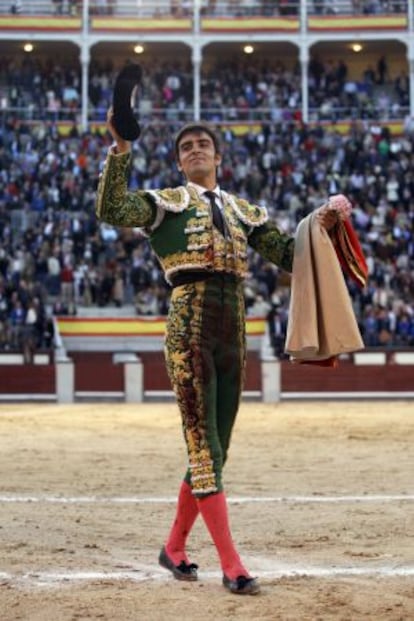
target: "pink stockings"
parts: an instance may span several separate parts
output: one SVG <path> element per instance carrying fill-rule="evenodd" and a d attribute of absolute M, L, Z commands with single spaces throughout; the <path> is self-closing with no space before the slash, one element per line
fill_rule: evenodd
<path fill-rule="evenodd" d="M 249 577 L 249 573 L 243 565 L 232 540 L 229 523 L 226 498 L 224 492 L 220 492 L 205 497 L 199 500 L 199 508 L 206 525 L 212 538 L 219 556 L 221 565 L 223 572 L 231 581 L 241 575 Z"/>
<path fill-rule="evenodd" d="M 168 555 L 175 565 L 179 565 L 182 561 L 189 563 L 185 550 L 186 540 L 198 514 L 200 512 L 211 536 L 217 550 L 223 572 L 229 579 L 235 579 L 241 575 L 249 577 L 249 573 L 242 564 L 233 542 L 230 530 L 226 498 L 223 492 L 212 494 L 197 500 L 192 493 L 190 485 L 183 481 L 180 489 L 175 519 L 165 546 Z"/>
<path fill-rule="evenodd" d="M 196 499 L 192 493 L 191 486 L 184 480 L 181 485 L 178 497 L 177 507 L 175 519 L 165 546 L 167 554 L 174 564 L 178 566 L 183 561 L 188 564 L 189 560 L 185 552 L 185 547 L 187 538 L 196 519 L 199 512 L 199 508 Z"/>

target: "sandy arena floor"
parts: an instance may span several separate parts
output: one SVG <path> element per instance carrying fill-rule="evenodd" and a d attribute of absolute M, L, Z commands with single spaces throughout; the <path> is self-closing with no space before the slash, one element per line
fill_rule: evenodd
<path fill-rule="evenodd" d="M 189 544 L 190 557 L 201 566 L 198 583 L 179 583 L 157 564 L 157 555 L 173 519 L 175 498 L 185 467 L 185 453 L 178 412 L 174 404 L 79 404 L 68 406 L 33 404 L 0 404 L 0 621 L 213 621 L 300 621 L 337 620 L 409 621 L 414 620 L 414 403 L 380 402 L 243 404 L 237 421 L 225 476 L 233 533 L 240 552 L 253 574 L 260 577 L 263 592 L 256 597 L 238 597 L 224 591 L 217 557 L 201 519 L 196 524 Z"/>

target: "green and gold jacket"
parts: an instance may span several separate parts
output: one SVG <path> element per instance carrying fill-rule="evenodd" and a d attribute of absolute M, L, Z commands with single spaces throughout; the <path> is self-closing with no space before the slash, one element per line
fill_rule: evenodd
<path fill-rule="evenodd" d="M 294 239 L 280 231 L 274 223 L 269 222 L 266 209 L 222 191 L 223 212 L 229 233 L 225 238 L 213 227 L 211 209 L 191 185 L 159 190 L 128 190 L 128 176 L 131 154 L 116 155 L 109 153 L 98 185 L 96 211 L 98 218 L 114 226 L 142 228 L 159 260 L 169 283 L 174 273 L 185 270 L 201 270 L 228 272 L 241 277 L 246 276 L 248 268 L 247 249 L 248 244 L 260 253 L 263 257 L 289 272 L 292 268 Z"/>

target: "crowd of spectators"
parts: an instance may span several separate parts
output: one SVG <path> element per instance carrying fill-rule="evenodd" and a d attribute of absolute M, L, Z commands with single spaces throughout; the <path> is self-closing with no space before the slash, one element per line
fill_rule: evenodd
<path fill-rule="evenodd" d="M 9 114 L 0 126 L 0 349 L 23 349 L 29 361 L 35 348 L 51 347 L 53 339 L 52 316 L 78 312 L 81 307 L 113 308 L 132 307 L 138 315 L 160 315 L 167 313 L 170 291 L 163 278 L 157 261 L 140 231 L 117 229 L 97 222 L 94 211 L 95 192 L 98 177 L 109 143 L 109 136 L 103 131 L 79 133 L 75 125 L 67 135 L 60 134 L 55 123 L 26 123 Z M 222 164 L 219 172 L 220 182 L 225 189 L 267 206 L 271 217 L 287 232 L 294 233 L 299 221 L 332 194 L 345 193 L 353 202 L 353 221 L 360 238 L 369 266 L 369 283 L 363 291 L 349 282 L 351 297 L 365 343 L 370 347 L 413 346 L 414 336 L 414 125 L 408 118 L 403 136 L 395 137 L 385 128 L 362 120 L 355 121 L 346 136 L 321 126 L 304 125 L 298 118 L 276 118 L 253 126 L 247 132 L 237 133 L 228 124 L 222 127 Z M 162 123 L 156 119 L 144 123 L 140 140 L 133 145 L 133 163 L 130 180 L 131 188 L 149 189 L 177 185 L 183 181 L 175 166 L 171 137 L 177 127 L 177 119 Z M 247 314 L 267 316 L 275 352 L 282 354 L 289 298 L 289 278 L 252 252 L 250 256 L 250 272 L 245 285 Z"/>
<path fill-rule="evenodd" d="M 302 88 L 300 65 L 293 60 L 289 65 L 279 58 L 255 58 L 246 56 L 232 60 L 202 63 L 200 97 L 202 116 L 214 122 L 264 121 L 277 123 L 283 121 L 296 120 L 301 116 Z M 379 56 L 375 64 L 368 63 L 358 78 L 345 61 L 319 57 L 316 53 L 310 59 L 308 70 L 308 92 L 309 120 L 314 121 L 334 121 L 357 119 L 386 121 L 404 118 L 409 109 L 409 80 L 406 71 L 400 67 L 395 75 L 390 71 L 386 56 Z M 5 56 L 0 59 L 0 116 L 13 111 L 27 120 L 62 121 L 79 122 L 81 114 L 81 71 L 77 60 L 53 58 L 43 59 L 27 54 L 21 59 Z M 137 105 L 141 118 L 152 122 L 159 119 L 169 122 L 188 120 L 193 117 L 193 70 L 189 60 L 158 60 L 139 59 L 144 72 Z M 94 58 L 90 63 L 88 81 L 89 120 L 94 122 L 105 121 L 107 109 L 111 102 L 114 82 L 120 66 L 110 58 L 105 60 Z"/>

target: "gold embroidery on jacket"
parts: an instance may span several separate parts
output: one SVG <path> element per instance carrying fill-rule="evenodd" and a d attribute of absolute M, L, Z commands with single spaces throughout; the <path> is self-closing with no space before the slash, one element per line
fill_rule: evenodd
<path fill-rule="evenodd" d="M 176 212 L 178 213 L 183 211 L 188 207 L 190 199 L 190 195 L 185 187 L 180 186 L 176 188 L 168 188 L 160 190 L 149 190 L 148 192 L 153 198 L 156 204 L 168 211 Z"/>

